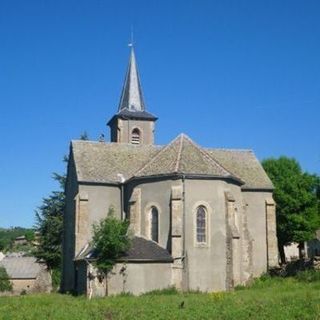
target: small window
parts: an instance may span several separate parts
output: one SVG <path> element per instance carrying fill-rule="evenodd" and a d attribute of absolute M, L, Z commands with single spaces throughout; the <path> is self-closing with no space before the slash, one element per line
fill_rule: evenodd
<path fill-rule="evenodd" d="M 153 206 L 151 209 L 151 239 L 156 242 L 160 241 L 159 240 L 159 216 L 157 208 Z"/>
<path fill-rule="evenodd" d="M 131 143 L 134 144 L 140 144 L 140 133 L 139 129 L 136 128 L 132 130 L 131 139 Z"/>
<path fill-rule="evenodd" d="M 206 210 L 204 206 L 200 206 L 197 208 L 196 215 L 196 239 L 198 243 L 206 243 L 206 239 L 207 235 L 206 233 L 207 229 L 207 214 Z"/>

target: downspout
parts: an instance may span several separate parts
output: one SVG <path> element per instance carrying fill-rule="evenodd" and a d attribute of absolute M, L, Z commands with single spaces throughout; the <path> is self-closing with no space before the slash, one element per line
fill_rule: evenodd
<path fill-rule="evenodd" d="M 124 185 L 125 179 L 123 175 L 124 174 L 118 173 L 117 176 L 120 181 L 119 187 L 120 189 L 120 218 L 122 222 L 124 219 L 124 214 L 123 216 L 124 210 Z"/>
<path fill-rule="evenodd" d="M 128 120 L 127 123 L 127 135 L 128 133 L 127 138 L 127 143 L 130 143 L 130 132 L 129 128 L 130 128 L 129 124 L 130 120 Z"/>
<path fill-rule="evenodd" d="M 85 260 L 87 267 L 87 277 L 89 285 L 89 296 L 87 291 L 86 293 L 87 295 L 89 300 L 91 300 L 93 294 L 93 290 L 92 281 L 94 280 L 92 280 L 90 275 L 91 271 L 91 266 L 87 258 L 83 259 Z M 89 269 L 89 273 L 88 275 L 88 271 Z"/>
<path fill-rule="evenodd" d="M 189 288 L 189 281 L 187 265 L 187 255 L 185 242 L 186 226 L 185 228 L 186 220 L 186 214 L 185 195 L 185 175 L 182 175 L 182 184 L 183 190 L 182 194 L 183 208 L 183 226 L 182 231 L 183 235 L 183 261 L 182 259 L 183 267 L 184 271 L 186 275 L 185 280 L 186 287 L 185 285 L 185 287 L 188 292 Z"/>
<path fill-rule="evenodd" d="M 125 220 L 124 219 L 124 213 L 123 215 L 124 211 L 124 186 L 122 182 L 120 186 L 121 200 L 121 221 Z"/>
<path fill-rule="evenodd" d="M 186 212 L 185 207 L 185 177 L 186 176 L 182 175 L 182 182 L 183 190 L 182 194 L 183 208 L 183 227 L 182 231 L 183 235 L 182 234 L 183 238 L 183 256 L 185 256 L 185 219 L 186 221 L 185 216 L 185 210 Z"/>

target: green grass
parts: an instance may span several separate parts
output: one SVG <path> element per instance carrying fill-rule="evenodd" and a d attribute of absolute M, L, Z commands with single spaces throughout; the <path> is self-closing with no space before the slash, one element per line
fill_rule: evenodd
<path fill-rule="evenodd" d="M 209 294 L 193 293 L 184 294 L 175 292 L 171 289 L 163 292 L 155 292 L 136 297 L 129 295 L 88 300 L 84 297 L 75 297 L 68 295 L 54 294 L 30 295 L 15 297 L 0 297 L 0 319 L 13 319 L 17 320 L 24 319 L 35 319 L 39 320 L 52 319 L 65 319 L 70 320 L 93 319 L 203 319 L 286 319 L 320 319 L 320 281 L 309 282 L 310 277 L 297 279 L 291 278 L 271 278 L 266 276 L 256 281 L 248 288 L 239 288 L 233 292 L 225 293 L 213 293 Z M 184 300 L 184 308 L 179 307 Z"/>

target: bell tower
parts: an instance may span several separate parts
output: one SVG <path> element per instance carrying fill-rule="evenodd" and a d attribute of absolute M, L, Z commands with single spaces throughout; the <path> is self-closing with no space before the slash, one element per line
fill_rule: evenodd
<path fill-rule="evenodd" d="M 157 118 L 152 114 L 147 112 L 146 109 L 143 97 L 141 85 L 133 46 L 131 46 L 129 62 L 120 100 L 118 111 L 111 119 L 108 123 L 111 131 L 111 142 L 124 143 L 128 143 L 137 145 L 142 144 L 154 144 L 154 129 Z"/>

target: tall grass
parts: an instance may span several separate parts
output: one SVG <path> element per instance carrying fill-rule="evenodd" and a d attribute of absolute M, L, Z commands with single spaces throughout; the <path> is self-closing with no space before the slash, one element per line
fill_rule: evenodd
<path fill-rule="evenodd" d="M 295 278 L 276 278 L 265 276 L 252 282 L 248 288 L 231 292 L 203 293 L 180 293 L 171 288 L 162 292 L 156 291 L 137 297 L 129 295 L 88 300 L 84 297 L 74 297 L 70 295 L 53 294 L 31 295 L 16 297 L 0 297 L 0 319 L 28 320 L 65 319 L 69 320 L 106 319 L 193 319 L 269 319 L 285 320 L 290 319 L 320 319 L 320 283 L 319 274 L 310 276 L 306 273 Z"/>

